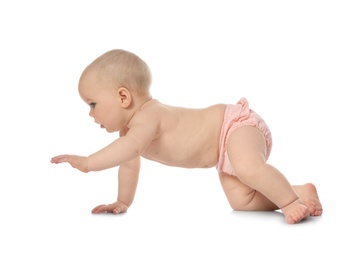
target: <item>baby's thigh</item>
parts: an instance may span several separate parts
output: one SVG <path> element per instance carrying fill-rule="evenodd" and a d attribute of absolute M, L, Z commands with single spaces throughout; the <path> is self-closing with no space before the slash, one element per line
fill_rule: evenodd
<path fill-rule="evenodd" d="M 263 134 L 258 128 L 251 126 L 243 126 L 234 130 L 230 135 L 228 139 L 227 146 L 227 154 L 233 169 L 235 173 L 238 177 L 242 174 L 250 173 L 252 170 L 256 169 L 258 165 L 265 164 L 266 160 L 266 143 L 265 138 Z"/>

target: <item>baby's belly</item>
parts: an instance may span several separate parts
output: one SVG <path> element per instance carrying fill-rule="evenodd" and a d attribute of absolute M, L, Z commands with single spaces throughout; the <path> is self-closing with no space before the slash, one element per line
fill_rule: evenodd
<path fill-rule="evenodd" d="M 177 152 L 170 151 L 168 152 L 165 151 L 157 154 L 148 152 L 148 153 L 143 154 L 143 157 L 149 160 L 155 161 L 165 165 L 176 167 L 189 168 L 208 168 L 216 166 L 218 159 L 218 149 L 211 149 L 203 151 L 205 153 L 199 153 L 186 151 L 182 152 L 181 151 Z"/>

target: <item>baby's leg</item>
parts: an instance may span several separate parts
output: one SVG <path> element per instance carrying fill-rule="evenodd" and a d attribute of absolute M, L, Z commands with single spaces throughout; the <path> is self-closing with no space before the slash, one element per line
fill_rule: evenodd
<path fill-rule="evenodd" d="M 253 189 L 240 181 L 237 177 L 221 172 L 219 174 L 220 181 L 224 192 L 232 209 L 238 211 L 273 211 L 279 209 L 275 204 L 259 192 Z"/>
<path fill-rule="evenodd" d="M 311 217 L 312 216 L 318 216 L 322 215 L 323 211 L 322 205 L 321 205 L 317 191 L 315 186 L 311 183 L 307 183 L 303 185 L 294 185 L 293 188 L 299 196 L 300 198 L 303 202 L 309 209 Z"/>
<path fill-rule="evenodd" d="M 280 209 L 276 205 L 263 195 L 259 192 L 246 185 L 240 181 L 237 177 L 229 175 L 225 173 L 220 172 L 219 175 L 222 186 L 225 194 L 232 209 L 239 211 L 272 211 Z M 318 196 L 316 188 L 312 183 L 308 183 L 303 185 L 293 185 L 292 187 L 296 192 L 302 201 L 308 208 L 311 216 L 318 216 L 322 215 L 323 209 Z"/>
<path fill-rule="evenodd" d="M 233 131 L 228 139 L 227 152 L 233 169 L 238 179 L 253 190 L 258 192 L 280 208 L 285 216 L 287 223 L 295 223 L 299 222 L 310 214 L 309 210 L 299 198 L 297 194 L 283 174 L 279 172 L 276 168 L 266 163 L 266 144 L 264 136 L 260 130 L 254 127 L 248 126 L 243 126 Z M 260 204 L 262 200 L 254 200 L 256 210 L 259 210 Z M 262 205 L 265 206 L 265 201 Z"/>

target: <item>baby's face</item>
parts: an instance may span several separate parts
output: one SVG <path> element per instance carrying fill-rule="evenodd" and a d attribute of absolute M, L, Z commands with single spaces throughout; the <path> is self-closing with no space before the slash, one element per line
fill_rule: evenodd
<path fill-rule="evenodd" d="M 90 75 L 81 79 L 79 83 L 79 93 L 84 102 L 89 105 L 90 109 L 89 115 L 94 119 L 95 123 L 99 124 L 101 128 L 105 128 L 107 132 L 116 132 L 121 130 L 125 125 L 126 120 L 124 111 L 120 105 L 116 89 L 111 86 L 111 82 L 106 80 L 99 80 L 94 76 Z"/>

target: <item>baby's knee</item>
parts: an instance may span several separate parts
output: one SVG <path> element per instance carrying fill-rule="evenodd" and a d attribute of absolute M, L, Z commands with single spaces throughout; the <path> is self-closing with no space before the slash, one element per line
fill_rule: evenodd
<path fill-rule="evenodd" d="M 229 203 L 231 208 L 236 211 L 245 211 L 250 210 L 250 207 L 249 207 L 251 200 L 252 202 L 253 194 L 248 195 L 250 196 L 242 197 L 236 197 L 228 198 Z"/>
<path fill-rule="evenodd" d="M 232 209 L 232 210 L 237 211 L 242 211 L 247 210 L 245 208 L 237 204 L 235 205 L 236 204 L 231 204 L 230 202 L 230 205 Z"/>

